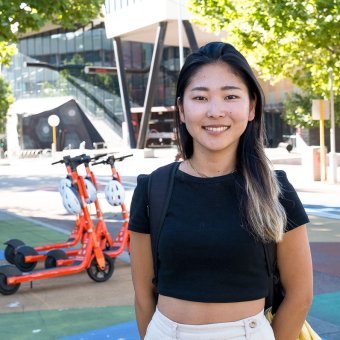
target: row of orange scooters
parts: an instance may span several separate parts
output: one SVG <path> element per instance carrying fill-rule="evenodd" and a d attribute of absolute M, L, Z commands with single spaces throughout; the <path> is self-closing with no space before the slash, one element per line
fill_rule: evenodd
<path fill-rule="evenodd" d="M 75 274 L 86 270 L 90 278 L 97 282 L 107 281 L 112 276 L 114 269 L 114 260 L 125 250 L 130 252 L 130 241 L 128 227 L 128 213 L 124 203 L 125 191 L 120 176 L 115 167 L 116 161 L 121 161 L 133 155 L 116 157 L 112 154 L 101 154 L 91 157 L 85 154 L 72 157 L 67 155 L 60 160 L 51 164 L 64 164 L 68 175 L 60 181 L 59 189 L 65 209 L 71 214 L 75 215 L 75 224 L 67 240 L 63 242 L 32 247 L 25 244 L 20 239 L 12 239 L 5 242 L 6 246 L 4 254 L 8 264 L 0 266 L 0 294 L 9 295 L 19 291 L 20 283 Z M 111 178 L 105 188 L 105 197 L 109 204 L 121 207 L 122 225 L 114 240 L 109 232 L 103 214 L 97 194 L 98 188 L 97 182 L 91 167 L 99 164 L 108 164 L 111 169 Z M 95 204 L 96 218 L 92 217 L 89 209 L 91 204 Z M 80 166 L 85 166 L 85 176 L 80 175 L 78 170 Z M 44 261 L 44 268 L 35 270 L 37 263 Z"/>

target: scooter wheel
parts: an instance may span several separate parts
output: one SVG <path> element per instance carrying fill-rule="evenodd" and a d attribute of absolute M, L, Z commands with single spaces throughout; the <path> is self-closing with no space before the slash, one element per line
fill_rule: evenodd
<path fill-rule="evenodd" d="M 4 295 L 9 295 L 13 294 L 19 289 L 20 285 L 20 283 L 16 284 L 7 284 L 7 278 L 10 276 L 19 276 L 22 274 L 21 273 L 15 266 L 11 265 L 2 265 L 4 266 L 0 266 L 0 293 Z"/>
<path fill-rule="evenodd" d="M 36 266 L 37 265 L 37 261 L 33 262 L 25 262 L 25 256 L 31 256 L 38 255 L 38 252 L 33 248 L 29 246 L 23 245 L 16 248 L 16 253 L 14 259 L 14 263 L 18 269 L 19 269 L 23 272 L 29 272 L 33 270 Z"/>
<path fill-rule="evenodd" d="M 63 259 L 67 259 L 68 257 L 66 253 L 63 250 L 59 249 L 55 249 L 50 251 L 46 254 L 45 264 L 45 268 L 48 269 L 57 267 L 57 260 Z"/>
<path fill-rule="evenodd" d="M 7 241 L 3 244 L 7 244 L 4 253 L 5 258 L 9 263 L 14 264 L 15 253 L 15 249 L 19 246 L 24 245 L 24 241 L 23 243 L 21 240 L 16 239 L 12 239 Z"/>
<path fill-rule="evenodd" d="M 96 282 L 102 282 L 106 281 L 111 278 L 112 275 L 114 270 L 114 259 L 110 258 L 107 254 L 104 253 L 105 262 L 105 266 L 104 270 L 100 269 L 100 268 L 95 257 L 92 260 L 88 269 L 87 268 L 87 272 L 90 278 Z"/>

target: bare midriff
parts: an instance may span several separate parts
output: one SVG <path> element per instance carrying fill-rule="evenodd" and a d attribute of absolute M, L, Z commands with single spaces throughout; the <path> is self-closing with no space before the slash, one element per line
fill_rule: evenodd
<path fill-rule="evenodd" d="M 171 320 L 178 323 L 195 325 L 216 323 L 220 323 L 236 321 L 253 316 L 261 312 L 264 308 L 265 300 L 264 298 L 256 300 L 240 302 L 226 303 L 208 303 L 196 302 L 178 299 L 171 297 L 159 295 L 157 307 L 161 313 Z"/>

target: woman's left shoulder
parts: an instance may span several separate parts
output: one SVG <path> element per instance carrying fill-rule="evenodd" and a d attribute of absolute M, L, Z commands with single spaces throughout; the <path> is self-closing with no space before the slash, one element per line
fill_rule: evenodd
<path fill-rule="evenodd" d="M 289 180 L 285 171 L 283 170 L 275 170 L 274 172 L 280 186 L 281 190 L 281 191 L 285 192 L 286 191 L 295 191 L 294 187 L 292 185 Z"/>
<path fill-rule="evenodd" d="M 287 217 L 287 224 L 286 231 L 288 231 L 305 224 L 309 222 L 309 220 L 302 203 L 295 188 L 293 186 L 288 179 L 285 171 L 281 170 L 275 170 L 275 174 L 280 186 L 280 195 L 279 200 L 285 210 Z"/>
<path fill-rule="evenodd" d="M 274 173 L 276 177 L 279 181 L 286 181 L 288 180 L 286 172 L 283 170 L 274 170 Z"/>

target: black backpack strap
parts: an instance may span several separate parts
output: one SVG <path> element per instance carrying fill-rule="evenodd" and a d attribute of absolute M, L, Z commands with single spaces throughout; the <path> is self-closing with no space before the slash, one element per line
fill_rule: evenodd
<path fill-rule="evenodd" d="M 268 276 L 268 285 L 269 289 L 268 294 L 265 301 L 265 309 L 272 307 L 273 299 L 273 276 L 276 260 L 276 244 L 268 243 L 263 243 L 264 254 L 265 254 L 266 265 Z"/>
<path fill-rule="evenodd" d="M 275 242 L 270 242 L 272 243 L 267 243 L 263 245 L 265 254 L 268 273 L 269 279 L 269 294 L 266 300 L 265 305 L 265 309 L 272 307 L 272 314 L 274 315 L 284 298 L 285 294 L 280 280 L 280 276 L 279 271 L 277 267 L 277 246 Z"/>
<path fill-rule="evenodd" d="M 161 230 L 167 211 L 172 192 L 175 174 L 181 162 L 176 162 L 160 167 L 151 173 L 149 177 L 148 190 L 148 209 L 150 224 L 150 230 L 152 250 L 154 274 L 153 282 L 156 286 L 158 277 L 158 243 Z"/>
<path fill-rule="evenodd" d="M 276 243 L 272 242 L 268 243 L 263 243 L 264 250 L 266 262 L 266 264 L 268 275 L 270 275 L 273 273 L 276 263 Z"/>

